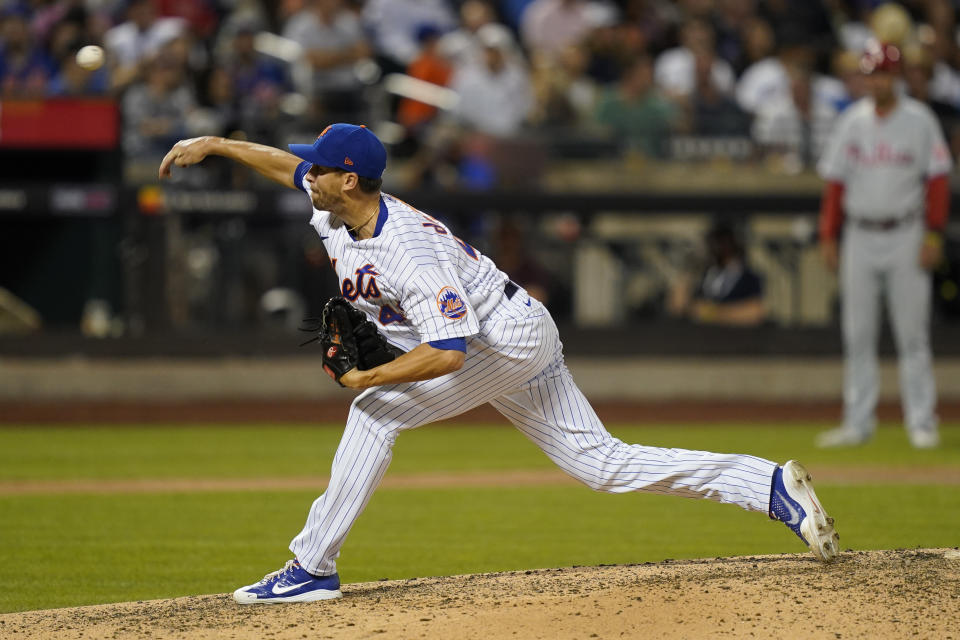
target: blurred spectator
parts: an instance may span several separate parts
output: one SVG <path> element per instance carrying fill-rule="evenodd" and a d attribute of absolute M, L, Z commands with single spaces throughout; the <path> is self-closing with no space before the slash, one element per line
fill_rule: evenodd
<path fill-rule="evenodd" d="M 762 105 L 757 112 L 753 127 L 753 139 L 768 153 L 784 161 L 784 169 L 790 172 L 812 167 L 822 151 L 837 114 L 835 106 L 829 101 L 816 99 L 813 93 L 811 73 L 804 66 L 795 65 L 786 68 L 790 81 L 790 92 L 788 96 L 776 98 Z"/>
<path fill-rule="evenodd" d="M 602 84 L 609 84 L 617 81 L 639 56 L 646 55 L 649 47 L 649 42 L 645 26 L 634 21 L 610 25 L 600 25 L 593 29 L 584 42 L 588 55 L 588 63 L 587 72 L 591 78 Z"/>
<path fill-rule="evenodd" d="M 186 121 L 196 107 L 195 97 L 191 89 L 185 84 L 182 70 L 180 66 L 161 56 L 147 66 L 144 80 L 130 87 L 122 101 L 124 123 L 123 140 L 123 149 L 128 158 L 140 159 L 144 156 L 162 156 L 178 140 L 188 136 Z"/>
<path fill-rule="evenodd" d="M 932 64 L 930 86 L 930 96 L 936 100 L 960 107 L 960 75 L 951 64 L 955 46 L 949 34 L 928 25 L 922 25 L 917 31 L 918 39 L 930 58 Z"/>
<path fill-rule="evenodd" d="M 657 57 L 655 67 L 655 77 L 657 86 L 669 96 L 681 98 L 688 96 L 694 90 L 695 80 L 695 58 L 697 54 L 712 57 L 710 76 L 718 91 L 727 95 L 733 91 L 735 79 L 731 66 L 724 60 L 716 58 L 714 32 L 709 23 L 701 20 L 691 20 L 683 25 L 681 33 L 681 46 L 669 49 Z"/>
<path fill-rule="evenodd" d="M 769 57 L 773 54 L 775 47 L 773 30 L 767 22 L 760 18 L 754 17 L 745 22 L 741 30 L 741 39 L 742 45 L 741 56 L 734 68 L 738 78 L 751 66 Z"/>
<path fill-rule="evenodd" d="M 676 0 L 679 13 L 680 20 L 683 21 L 695 20 L 708 21 L 712 18 L 715 10 L 716 0 Z"/>
<path fill-rule="evenodd" d="M 29 29 L 27 9 L 15 7 L 3 10 L 0 37 L 0 96 L 7 98 L 20 97 L 40 97 L 46 93 L 48 83 L 55 72 L 55 63 L 45 51 L 34 42 Z"/>
<path fill-rule="evenodd" d="M 746 27 L 755 14 L 756 0 L 718 0 L 713 21 L 716 38 L 716 50 L 718 57 L 726 61 L 734 70 L 741 71 L 745 68 L 746 46 L 744 40 Z"/>
<path fill-rule="evenodd" d="M 355 71 L 354 64 L 370 56 L 371 52 L 359 16 L 341 0 L 308 0 L 306 7 L 291 17 L 284 28 L 283 36 L 297 42 L 304 48 L 306 57 L 314 69 L 311 92 L 320 102 L 319 106 L 328 120 L 345 119 L 351 122 L 366 110 L 362 97 L 363 84 Z"/>
<path fill-rule="evenodd" d="M 141 65 L 157 55 L 164 46 L 183 35 L 186 31 L 187 23 L 181 18 L 161 18 L 157 16 L 156 8 L 152 0 L 128 0 L 124 3 L 127 20 L 107 31 L 104 37 L 104 43 L 111 66 L 111 82 L 115 89 L 123 89 L 140 78 L 142 69 Z"/>
<path fill-rule="evenodd" d="M 217 13 L 218 4 L 222 4 L 216 0 L 155 0 L 158 14 L 162 16 L 175 16 L 184 20 L 193 34 L 198 38 L 205 40 L 210 39 L 216 31 L 219 23 L 219 17 Z"/>
<path fill-rule="evenodd" d="M 85 70 L 76 63 L 76 54 L 80 47 L 75 44 L 66 50 L 61 60 L 58 72 L 50 81 L 47 88 L 48 95 L 57 97 L 106 95 L 110 88 L 110 79 L 106 66 L 94 71 Z"/>
<path fill-rule="evenodd" d="M 596 121 L 608 130 L 612 136 L 636 147 L 649 156 L 660 157 L 665 153 L 665 142 L 677 119 L 676 107 L 659 93 L 653 83 L 653 65 L 649 56 L 642 56 L 634 62 L 633 66 L 626 72 L 618 85 L 606 91 L 599 101 L 596 113 Z"/>
<path fill-rule="evenodd" d="M 532 85 L 535 97 L 531 121 L 539 126 L 554 128 L 565 127 L 575 130 L 587 128 L 593 121 L 598 91 L 595 81 L 586 74 L 588 59 L 584 46 L 571 45 L 559 53 L 556 60 L 540 60 L 535 68 Z"/>
<path fill-rule="evenodd" d="M 239 103 L 236 107 L 238 124 L 250 139 L 272 139 L 275 126 L 274 118 L 281 98 L 293 89 L 287 68 L 282 64 L 267 56 L 258 53 L 254 47 L 256 27 L 251 21 L 238 25 L 219 66 L 228 77 L 231 90 Z M 220 78 L 213 81 L 224 84 L 227 79 Z"/>
<path fill-rule="evenodd" d="M 598 25 L 612 23 L 614 16 L 612 9 L 601 3 L 584 0 L 534 0 L 526 8 L 522 17 L 521 31 L 523 43 L 531 55 L 541 53 L 551 56 L 556 55 L 566 47 L 581 43 L 591 30 Z"/>
<path fill-rule="evenodd" d="M 418 38 L 422 47 L 419 55 L 406 70 L 407 75 L 436 85 L 447 86 L 454 71 L 448 60 L 439 53 L 440 31 L 432 25 L 423 25 L 418 32 Z M 398 103 L 397 121 L 406 128 L 408 132 L 414 134 L 434 118 L 437 114 L 437 107 L 409 98 L 404 98 Z"/>
<path fill-rule="evenodd" d="M 412 62 L 419 52 L 419 47 L 416 37 L 417 31 L 421 25 L 430 24 L 444 32 L 454 29 L 457 24 L 457 18 L 449 3 L 444 0 L 367 0 L 363 10 L 363 21 L 371 35 L 378 60 L 386 73 L 403 70 Z"/>
<path fill-rule="evenodd" d="M 695 72 L 696 84 L 690 103 L 691 120 L 690 133 L 702 137 L 749 137 L 751 118 L 736 103 L 732 98 L 719 91 L 712 78 L 712 68 L 713 56 L 700 54 L 695 57 Z"/>
<path fill-rule="evenodd" d="M 932 63 L 928 51 L 916 46 L 908 46 L 903 48 L 903 78 L 905 82 L 907 95 L 928 105 L 937 117 L 953 156 L 960 154 L 960 109 L 949 103 L 933 98 L 930 91 L 931 81 L 933 73 Z"/>
<path fill-rule="evenodd" d="M 489 24 L 479 30 L 477 35 L 484 48 L 483 60 L 469 61 L 455 70 L 450 86 L 460 97 L 455 116 L 462 124 L 469 128 L 489 135 L 502 137 L 516 134 L 528 116 L 532 105 L 532 95 L 526 66 L 508 30 L 501 25 Z"/>
<path fill-rule="evenodd" d="M 452 31 L 444 32 L 434 25 L 443 34 L 438 44 L 440 54 L 448 60 L 455 64 L 462 64 L 470 60 L 477 60 L 483 56 L 483 46 L 478 39 L 476 34 L 484 25 L 496 23 L 496 13 L 492 5 L 487 0 L 467 0 L 460 7 L 460 25 Z"/>
<path fill-rule="evenodd" d="M 761 277 L 748 266 L 742 245 L 730 225 L 718 223 L 706 235 L 707 265 L 696 288 L 692 290 L 689 280 L 685 277 L 680 278 L 671 289 L 668 310 L 672 315 L 687 316 L 696 322 L 746 327 L 759 325 L 765 320 L 766 314 L 763 302 L 764 285 Z"/>
<path fill-rule="evenodd" d="M 208 120 L 207 126 L 214 135 L 228 136 L 234 131 L 242 128 L 240 112 L 240 93 L 229 71 L 225 67 L 217 66 L 212 69 L 208 75 L 202 102 L 205 108 L 205 113 Z M 246 134 L 251 135 L 252 131 Z"/>
<path fill-rule="evenodd" d="M 812 48 L 819 51 L 830 51 L 835 43 L 828 7 L 837 3 L 820 0 L 765 0 L 758 4 L 759 14 L 772 26 L 777 42 L 787 42 L 805 39 Z M 872 4 L 874 0 L 868 0 L 864 4 Z"/>
<path fill-rule="evenodd" d="M 852 51 L 844 50 L 835 53 L 832 59 L 832 68 L 833 74 L 840 82 L 843 90 L 842 95 L 834 102 L 838 112 L 842 111 L 852 104 L 866 95 L 867 91 L 864 76 L 861 72 L 859 66 L 860 55 Z"/>
<path fill-rule="evenodd" d="M 63 5 L 54 5 L 60 7 L 59 11 L 50 10 L 44 18 L 51 19 L 55 16 L 59 18 L 57 22 L 48 25 L 48 49 L 58 69 L 46 88 L 49 96 L 76 96 L 105 95 L 110 89 L 109 74 L 105 67 L 92 71 L 84 70 L 76 64 L 76 54 L 81 47 L 89 43 L 86 34 L 87 12 L 81 7 L 67 7 Z"/>
<path fill-rule="evenodd" d="M 739 79 L 736 89 L 736 99 L 741 108 L 750 113 L 756 113 L 761 107 L 776 102 L 782 102 L 789 99 L 791 91 L 791 79 L 788 67 L 812 69 L 816 63 L 817 51 L 803 40 L 781 42 L 776 55 L 757 61 L 746 69 Z M 828 102 L 839 105 L 848 97 L 842 83 L 834 77 L 813 74 L 812 79 L 812 89 L 817 101 Z"/>
<path fill-rule="evenodd" d="M 239 94 L 249 99 L 258 99 L 263 93 L 276 94 L 290 91 L 292 87 L 286 67 L 273 59 L 258 53 L 254 46 L 256 27 L 251 23 L 245 23 L 238 28 L 230 43 L 230 48 L 221 63 L 229 72 Z"/>
<path fill-rule="evenodd" d="M 666 48 L 667 40 L 674 23 L 678 20 L 677 10 L 673 2 L 666 0 L 625 0 L 621 24 L 628 28 L 638 28 L 644 44 L 652 51 L 660 51 Z"/>

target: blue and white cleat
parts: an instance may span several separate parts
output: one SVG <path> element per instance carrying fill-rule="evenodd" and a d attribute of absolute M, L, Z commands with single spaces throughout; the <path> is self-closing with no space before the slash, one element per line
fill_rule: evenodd
<path fill-rule="evenodd" d="M 816 558 L 824 562 L 832 562 L 839 553 L 839 536 L 834 528 L 834 519 L 829 517 L 821 505 L 813 489 L 811 476 L 799 462 L 792 460 L 775 470 L 771 489 L 770 508 L 770 517 L 785 523 L 810 549 Z"/>
<path fill-rule="evenodd" d="M 268 574 L 257 583 L 237 589 L 233 594 L 235 601 L 240 604 L 273 603 L 288 603 L 309 602 L 341 598 L 340 583 L 338 574 L 320 577 L 315 577 L 304 570 L 296 559 L 288 561 L 282 569 Z"/>

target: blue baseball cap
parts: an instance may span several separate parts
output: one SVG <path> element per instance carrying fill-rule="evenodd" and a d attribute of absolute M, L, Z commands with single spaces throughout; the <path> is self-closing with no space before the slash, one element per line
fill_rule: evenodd
<path fill-rule="evenodd" d="M 377 179 L 381 177 L 386 165 L 386 151 L 380 140 L 366 126 L 338 123 L 326 127 L 313 144 L 288 144 L 289 151 L 299 157 L 316 165 L 339 168 L 349 172 L 353 172 L 364 178 Z"/>

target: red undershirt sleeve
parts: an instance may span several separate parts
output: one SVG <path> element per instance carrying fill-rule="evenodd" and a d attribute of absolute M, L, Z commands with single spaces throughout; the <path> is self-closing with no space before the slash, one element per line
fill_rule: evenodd
<path fill-rule="evenodd" d="M 821 203 L 819 226 L 820 238 L 821 242 L 829 240 L 835 241 L 839 235 L 844 215 L 842 204 L 844 191 L 844 183 L 835 181 L 828 181 L 824 188 Z"/>
<path fill-rule="evenodd" d="M 926 224 L 929 229 L 936 231 L 943 231 L 946 225 L 949 211 L 950 193 L 949 183 L 947 175 L 942 174 L 928 179 L 926 183 Z"/>

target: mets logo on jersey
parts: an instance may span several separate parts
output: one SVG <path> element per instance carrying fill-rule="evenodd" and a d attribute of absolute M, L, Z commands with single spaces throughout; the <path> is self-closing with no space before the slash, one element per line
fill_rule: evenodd
<path fill-rule="evenodd" d="M 437 304 L 442 315 L 447 318 L 453 320 L 457 320 L 463 318 L 467 313 L 467 306 L 457 291 L 451 287 L 447 286 L 442 288 L 437 296 Z"/>

